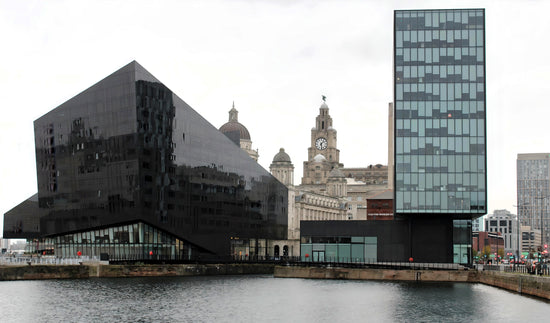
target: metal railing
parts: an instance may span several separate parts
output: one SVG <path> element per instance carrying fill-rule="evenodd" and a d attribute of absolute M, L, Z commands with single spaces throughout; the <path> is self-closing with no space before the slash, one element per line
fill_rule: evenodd
<path fill-rule="evenodd" d="M 398 269 L 427 270 L 457 270 L 468 269 L 465 266 L 453 263 L 431 263 L 409 262 L 379 261 L 360 261 L 356 259 L 336 258 L 332 259 L 326 258 L 320 261 L 315 261 L 311 258 L 294 257 L 284 256 L 279 257 L 269 256 L 245 256 L 241 257 L 215 257 L 191 259 L 187 260 L 153 259 L 138 259 L 137 263 L 164 264 L 174 264 L 197 263 L 207 264 L 224 263 L 270 263 L 276 265 L 314 267 L 320 267 L 327 268 L 332 267 L 355 268 Z M 52 256 L 34 256 L 23 255 L 19 256 L 0 256 L 0 265 L 79 265 L 83 263 L 96 263 L 100 261 L 99 257 L 94 257 L 84 256 L 73 258 L 60 258 Z M 113 264 L 122 263 L 136 263 L 136 261 L 127 259 L 122 260 L 114 259 L 109 259 L 109 263 Z M 484 266 L 488 270 L 505 270 L 498 268 L 487 268 L 491 266 Z"/>
<path fill-rule="evenodd" d="M 80 265 L 85 262 L 88 263 L 93 262 L 97 262 L 100 260 L 96 257 L 92 257 L 84 256 L 76 258 L 60 258 L 47 256 L 37 257 L 33 257 L 24 255 L 26 256 L 0 256 L 0 265 L 12 265 L 16 266 L 27 265 Z"/>
<path fill-rule="evenodd" d="M 511 264 L 502 264 L 498 265 L 478 265 L 478 270 L 496 271 L 513 273 L 528 274 L 539 275 L 550 276 L 550 267 L 548 264 L 534 265 Z"/>
<path fill-rule="evenodd" d="M 468 268 L 463 265 L 454 263 L 441 263 L 409 262 L 387 261 L 367 261 L 352 259 L 341 258 L 329 259 L 325 259 L 321 261 L 313 261 L 310 257 L 309 259 L 287 263 L 291 266 L 328 267 L 361 268 L 393 269 L 431 270 L 462 270 Z"/>

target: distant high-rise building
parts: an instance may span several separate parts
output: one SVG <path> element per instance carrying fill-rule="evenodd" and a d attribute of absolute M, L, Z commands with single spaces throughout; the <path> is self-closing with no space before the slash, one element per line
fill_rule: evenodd
<path fill-rule="evenodd" d="M 484 9 L 451 9 L 447 10 L 395 10 L 394 29 L 394 100 L 395 140 L 394 145 L 395 167 L 394 171 L 395 217 L 407 219 L 411 222 L 411 256 L 430 245 L 432 249 L 432 255 L 439 254 L 447 261 L 462 263 L 471 261 L 471 220 L 485 214 L 487 209 L 485 127 L 486 123 L 485 68 L 485 30 Z M 454 246 L 448 249 L 447 242 Z M 427 231 L 436 233 L 428 236 Z M 450 236 L 445 232 L 453 232 Z"/>
<path fill-rule="evenodd" d="M 542 230 L 541 234 L 543 238 L 537 244 L 537 246 L 548 243 L 550 230 L 549 223 L 550 183 L 550 153 L 534 153 L 530 154 L 518 154 L 517 161 L 517 196 L 518 214 L 522 225 L 529 226 L 534 230 Z"/>

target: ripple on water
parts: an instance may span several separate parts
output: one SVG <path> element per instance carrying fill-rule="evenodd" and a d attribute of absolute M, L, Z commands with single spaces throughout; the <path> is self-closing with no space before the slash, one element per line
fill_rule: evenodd
<path fill-rule="evenodd" d="M 409 283 L 362 281 L 287 279 L 261 275 L 257 276 L 167 277 L 154 277 L 72 280 L 26 281 L 0 282 L 0 302 L 2 306 L 0 321 L 5 322 L 240 322 L 430 322 L 436 321 L 457 322 L 504 321 L 546 321 L 550 303 L 479 284 L 449 283 Z"/>

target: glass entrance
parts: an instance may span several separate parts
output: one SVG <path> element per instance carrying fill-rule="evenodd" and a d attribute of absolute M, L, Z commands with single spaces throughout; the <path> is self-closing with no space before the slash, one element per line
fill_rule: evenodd
<path fill-rule="evenodd" d="M 325 260 L 325 252 L 323 251 L 313 251 L 313 261 L 316 262 L 324 262 Z"/>

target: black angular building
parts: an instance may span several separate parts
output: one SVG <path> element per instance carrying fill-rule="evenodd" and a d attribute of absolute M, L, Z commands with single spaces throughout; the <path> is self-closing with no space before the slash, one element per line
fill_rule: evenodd
<path fill-rule="evenodd" d="M 157 79 L 134 61 L 38 119 L 34 121 L 38 193 L 4 215 L 4 237 L 32 239 L 34 250 L 66 257 L 81 255 L 108 257 L 112 260 L 160 260 L 183 261 L 199 258 L 248 257 L 267 255 L 267 240 L 287 238 L 287 188 Z"/>

